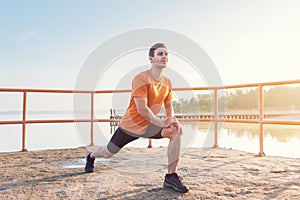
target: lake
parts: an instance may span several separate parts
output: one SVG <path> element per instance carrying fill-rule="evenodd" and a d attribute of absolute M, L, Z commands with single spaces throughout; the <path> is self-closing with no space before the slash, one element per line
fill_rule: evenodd
<path fill-rule="evenodd" d="M 67 123 L 63 124 L 27 124 L 27 150 L 34 150 L 53 149 L 62 148 L 71 148 L 90 145 L 90 136 L 89 138 L 90 128 L 89 123 Z M 264 151 L 266 155 L 300 158 L 300 126 L 296 125 L 264 125 Z M 230 148 L 255 153 L 259 153 L 259 144 L 258 125 L 254 124 L 230 123 L 219 123 L 218 141 L 219 147 Z M 213 147 L 214 137 L 213 123 L 203 122 L 198 123 L 182 123 L 184 133 L 182 141 L 183 146 L 183 150 L 190 147 Z M 21 145 L 22 125 L 0 125 L 0 152 L 21 151 Z M 116 127 L 112 127 L 109 123 L 95 123 L 94 127 L 95 141 L 95 145 L 105 145 Z M 1 113 L 0 120 L 21 120 L 19 113 Z M 146 148 L 148 144 L 148 139 L 140 139 L 128 144 L 128 146 Z M 153 147 L 168 146 L 168 139 L 152 140 Z M 49 119 L 49 116 L 41 113 L 30 113 L 28 119 Z M 72 118 L 70 113 L 62 115 L 59 117 L 54 117 L 52 112 L 52 119 L 68 119 Z"/>

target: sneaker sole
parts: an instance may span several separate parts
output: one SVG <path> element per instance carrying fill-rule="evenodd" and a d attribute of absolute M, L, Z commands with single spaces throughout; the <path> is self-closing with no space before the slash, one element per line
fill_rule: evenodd
<path fill-rule="evenodd" d="M 85 170 L 86 173 L 90 173 L 94 172 L 94 170 Z"/>
<path fill-rule="evenodd" d="M 181 190 L 179 189 L 175 186 L 171 184 L 164 182 L 164 187 L 171 188 L 176 191 L 182 193 L 186 193 L 190 190 Z"/>

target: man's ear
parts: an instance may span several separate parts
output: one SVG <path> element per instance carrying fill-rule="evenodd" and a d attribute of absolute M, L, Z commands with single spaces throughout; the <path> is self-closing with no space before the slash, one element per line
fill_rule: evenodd
<path fill-rule="evenodd" d="M 149 56 L 149 60 L 152 64 L 153 62 L 153 57 L 151 56 Z"/>

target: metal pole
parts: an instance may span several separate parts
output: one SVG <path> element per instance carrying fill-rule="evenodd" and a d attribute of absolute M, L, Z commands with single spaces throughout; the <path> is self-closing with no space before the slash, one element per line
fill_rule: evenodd
<path fill-rule="evenodd" d="M 259 85 L 259 137 L 260 149 L 258 155 L 260 157 L 264 156 L 265 154 L 263 150 L 263 144 L 264 136 L 263 123 L 264 114 L 264 110 L 263 106 L 264 108 L 263 100 L 264 102 L 263 93 L 263 86 L 261 85 Z"/>
<path fill-rule="evenodd" d="M 214 143 L 213 148 L 217 148 L 218 146 L 218 93 L 217 89 L 214 89 Z"/>
<path fill-rule="evenodd" d="M 27 91 L 24 91 L 23 94 L 23 107 L 22 122 L 22 151 L 27 151 L 26 146 L 26 121 L 27 105 Z"/>
<path fill-rule="evenodd" d="M 94 146 L 94 120 L 93 122 L 94 118 L 94 94 L 96 93 L 92 92 L 91 95 L 91 116 L 90 131 L 90 146 Z"/>
<path fill-rule="evenodd" d="M 147 149 L 148 148 L 152 148 L 152 139 L 149 138 L 148 145 Z"/>

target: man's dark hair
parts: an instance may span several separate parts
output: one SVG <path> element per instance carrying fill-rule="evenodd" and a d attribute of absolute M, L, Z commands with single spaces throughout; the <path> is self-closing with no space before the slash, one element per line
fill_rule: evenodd
<path fill-rule="evenodd" d="M 158 43 L 154 44 L 150 49 L 149 52 L 149 56 L 153 57 L 154 55 L 154 51 L 159 48 L 166 48 L 167 50 L 167 46 L 163 43 Z"/>

